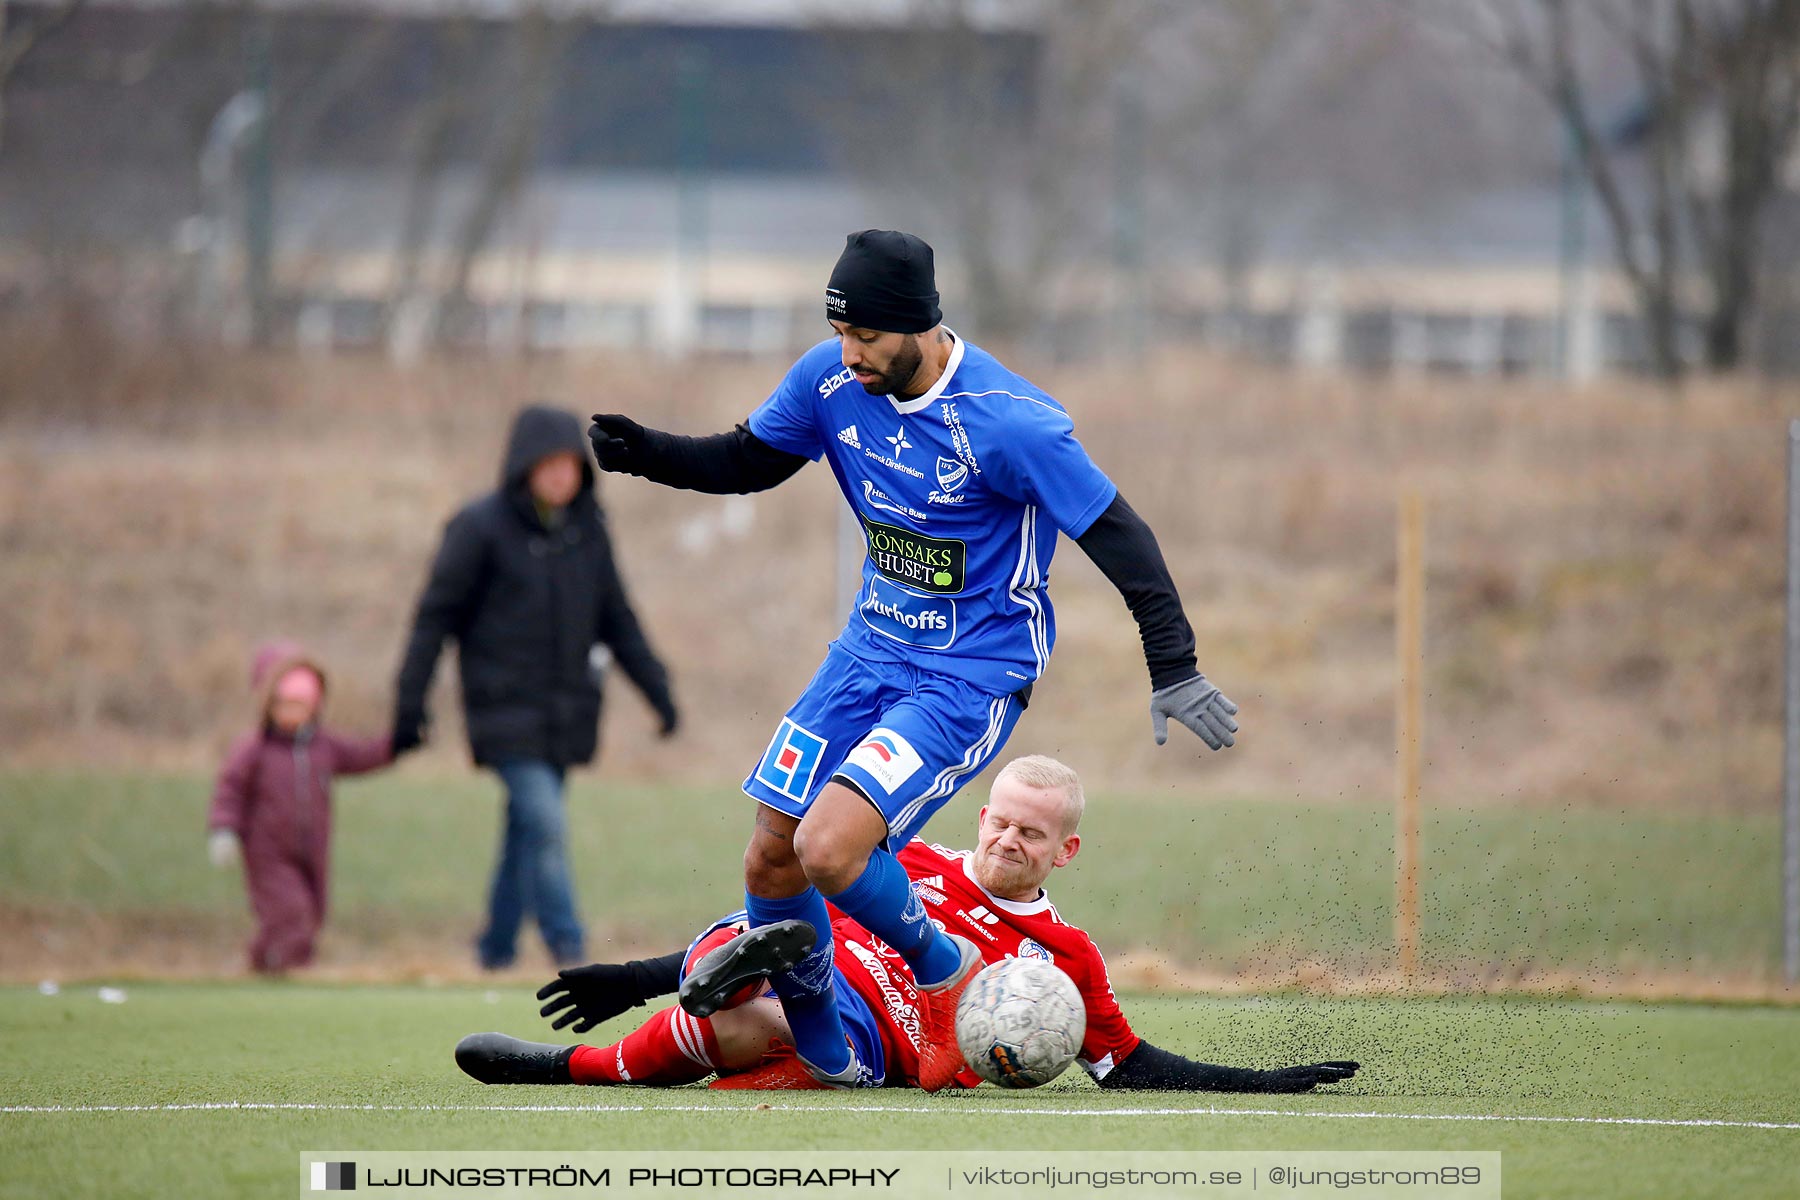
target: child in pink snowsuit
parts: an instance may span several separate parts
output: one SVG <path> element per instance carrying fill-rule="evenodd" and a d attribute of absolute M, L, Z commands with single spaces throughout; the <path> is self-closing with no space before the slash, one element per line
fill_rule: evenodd
<path fill-rule="evenodd" d="M 326 909 L 331 785 L 334 776 L 365 773 L 393 762 L 392 737 L 353 738 L 325 729 L 320 722 L 325 690 L 324 672 L 293 642 L 264 645 L 256 654 L 251 678 L 259 713 L 258 729 L 235 743 L 219 774 L 209 813 L 209 854 L 215 866 L 228 867 L 241 856 L 250 901 L 259 926 L 248 952 L 252 968 L 259 972 L 277 973 L 310 963 Z"/>

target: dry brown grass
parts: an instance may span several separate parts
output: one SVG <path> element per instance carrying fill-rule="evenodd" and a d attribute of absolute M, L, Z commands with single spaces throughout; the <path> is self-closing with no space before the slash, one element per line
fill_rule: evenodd
<path fill-rule="evenodd" d="M 1055 661 L 1010 749 L 1057 753 L 1113 788 L 1187 786 L 1308 796 L 1385 796 L 1391 788 L 1393 511 L 1400 486 L 1420 488 L 1428 509 L 1428 792 L 1439 799 L 1517 798 L 1759 807 L 1774 804 L 1779 775 L 1784 420 L 1800 393 L 1738 383 L 1697 386 L 1678 397 L 1628 381 L 1572 392 L 1527 382 L 1316 378 L 1170 353 L 1146 371 L 1017 363 L 1066 402 L 1088 447 L 1157 529 L 1198 632 L 1201 666 L 1244 706 L 1239 748 L 1216 758 L 1150 743 L 1135 631 L 1116 596 L 1077 550 L 1065 544 L 1055 575 L 1061 638 Z M 253 643 L 275 633 L 301 637 L 332 667 L 335 718 L 366 728 L 384 720 L 401 636 L 442 522 L 462 499 L 490 484 L 511 409 L 526 397 L 548 397 L 578 411 L 619 410 L 679 431 L 713 431 L 742 418 L 779 376 L 779 364 L 608 359 L 444 360 L 405 373 L 370 359 L 207 358 L 35 345 L 0 347 L 0 719 L 0 752 L 8 761 L 204 767 L 245 720 L 243 678 Z M 733 526 L 728 502 L 619 479 L 604 484 L 625 570 L 653 638 L 671 662 L 690 724 L 677 749 L 657 745 L 628 687 L 614 689 L 606 763 L 615 772 L 736 781 L 838 626 L 831 560 L 837 505 L 828 473 L 815 469 L 748 504 L 748 528 Z M 461 751 L 447 718 L 431 760 L 453 770 Z M 451 719 L 455 703 L 441 681 L 437 712 Z"/>

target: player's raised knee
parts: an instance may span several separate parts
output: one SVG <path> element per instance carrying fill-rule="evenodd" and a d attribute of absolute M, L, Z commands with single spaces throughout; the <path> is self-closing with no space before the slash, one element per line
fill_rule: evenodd
<path fill-rule="evenodd" d="M 802 823 L 795 835 L 795 852 L 808 880 L 827 895 L 839 893 L 853 885 L 866 868 L 873 845 L 856 830 L 848 830 L 839 825 L 808 821 Z"/>
<path fill-rule="evenodd" d="M 807 877 L 796 855 L 792 841 L 755 835 L 747 846 L 744 856 L 744 876 L 747 888 L 753 895 L 778 896 L 795 894 L 806 887 Z"/>

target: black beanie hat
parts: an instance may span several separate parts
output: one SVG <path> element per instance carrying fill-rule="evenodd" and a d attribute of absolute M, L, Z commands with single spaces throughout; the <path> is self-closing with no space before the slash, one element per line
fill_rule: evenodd
<path fill-rule="evenodd" d="M 932 248 L 915 235 L 885 230 L 866 230 L 848 235 L 845 248 L 832 272 L 826 293 L 826 317 L 865 329 L 908 334 L 923 333 L 941 322 Z"/>

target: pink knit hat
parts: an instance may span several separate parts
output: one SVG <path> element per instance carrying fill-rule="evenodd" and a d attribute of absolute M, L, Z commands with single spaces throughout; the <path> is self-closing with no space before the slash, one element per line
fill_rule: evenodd
<path fill-rule="evenodd" d="M 266 719 L 269 706 L 277 694 L 278 688 L 289 686 L 313 689 L 308 693 L 296 693 L 300 695 L 310 695 L 316 707 L 321 703 L 327 681 L 323 669 L 294 641 L 278 640 L 266 643 L 257 649 L 251 672 L 252 691 L 257 704 L 258 720 Z M 289 684 L 289 678 L 298 675 L 305 681 Z"/>

